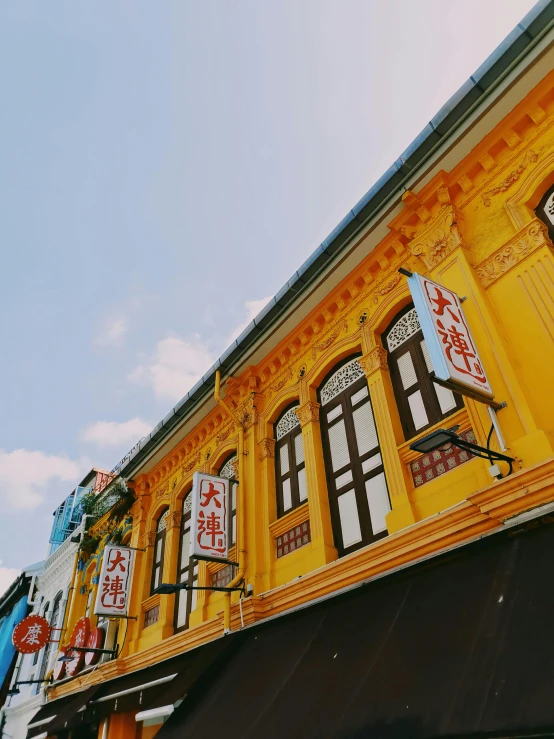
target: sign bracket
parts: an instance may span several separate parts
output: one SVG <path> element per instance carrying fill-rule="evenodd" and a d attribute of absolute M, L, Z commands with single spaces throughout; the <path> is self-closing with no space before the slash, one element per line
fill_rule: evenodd
<path fill-rule="evenodd" d="M 507 405 L 506 401 L 499 402 L 489 399 L 465 386 L 461 388 L 455 383 L 440 379 L 436 375 L 433 371 L 430 375 L 433 382 L 442 386 L 454 392 L 460 393 L 474 400 L 485 404 L 496 411 L 506 407 Z"/>

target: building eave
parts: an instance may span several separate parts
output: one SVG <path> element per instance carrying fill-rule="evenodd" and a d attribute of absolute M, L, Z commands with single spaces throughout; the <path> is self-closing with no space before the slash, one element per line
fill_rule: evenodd
<path fill-rule="evenodd" d="M 217 369 L 221 371 L 222 377 L 229 377 L 249 359 L 260 346 L 314 290 L 318 283 L 344 258 L 365 228 L 400 202 L 402 192 L 428 172 L 441 156 L 470 117 L 480 111 L 511 73 L 526 59 L 537 53 L 542 40 L 554 26 L 554 0 L 540 0 L 476 71 L 445 104 L 401 155 L 350 211 L 207 372 L 140 443 L 118 472 L 128 480 L 155 462 L 163 445 L 189 420 L 201 413 L 205 415 L 215 405 L 211 402 Z"/>

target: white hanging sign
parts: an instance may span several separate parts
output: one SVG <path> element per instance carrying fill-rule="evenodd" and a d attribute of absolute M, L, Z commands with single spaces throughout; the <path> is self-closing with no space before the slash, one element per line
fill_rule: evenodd
<path fill-rule="evenodd" d="M 115 546 L 107 545 L 104 550 L 103 560 L 97 594 L 95 609 L 95 614 L 115 617 L 128 615 L 132 579 L 132 575 L 135 551 L 123 546 Z"/>
<path fill-rule="evenodd" d="M 228 559 L 229 540 L 229 482 L 227 478 L 218 477 L 205 473 L 195 472 L 193 479 L 191 520 L 192 526 L 192 534 L 190 542 L 190 557 L 219 561 L 224 561 Z"/>
<path fill-rule="evenodd" d="M 408 283 L 423 333 L 431 358 L 436 377 L 449 385 L 460 393 L 480 397 L 486 402 L 491 401 L 494 395 L 486 375 L 458 297 L 455 293 L 419 274 L 413 273 L 408 279 Z"/>

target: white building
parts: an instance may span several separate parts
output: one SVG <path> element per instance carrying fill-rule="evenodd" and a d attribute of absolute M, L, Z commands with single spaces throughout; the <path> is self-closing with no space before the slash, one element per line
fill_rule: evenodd
<path fill-rule="evenodd" d="M 47 558 L 41 572 L 37 577 L 34 596 L 31 588 L 30 601 L 32 612 L 44 616 L 50 625 L 52 640 L 60 639 L 70 587 L 77 556 L 81 531 L 80 497 L 91 489 L 99 493 L 114 476 L 99 469 L 93 469 L 55 511 Z M 44 683 L 38 683 L 18 685 L 19 693 L 8 697 L 3 708 L 4 722 L 2 738 L 25 739 L 28 725 L 44 701 Z M 51 641 L 39 652 L 27 655 L 19 654 L 11 686 L 20 681 L 45 680 L 53 669 L 57 650 L 57 642 Z"/>

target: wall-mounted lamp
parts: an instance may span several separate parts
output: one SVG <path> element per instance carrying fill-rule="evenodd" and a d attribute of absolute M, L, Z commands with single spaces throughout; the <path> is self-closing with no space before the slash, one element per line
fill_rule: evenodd
<path fill-rule="evenodd" d="M 455 426 L 449 429 L 438 429 L 427 435 L 419 439 L 410 445 L 410 449 L 425 454 L 448 445 L 452 445 L 469 452 L 475 456 L 489 460 L 491 464 L 491 474 L 499 479 L 503 477 L 498 466 L 493 463 L 496 461 L 503 461 L 509 464 L 509 470 L 508 475 L 512 473 L 514 458 L 508 456 L 495 451 L 487 447 L 483 447 L 468 441 L 455 434 L 460 426 Z"/>

